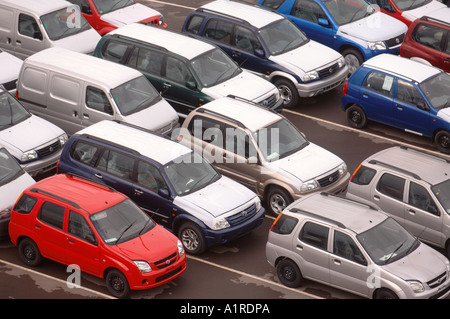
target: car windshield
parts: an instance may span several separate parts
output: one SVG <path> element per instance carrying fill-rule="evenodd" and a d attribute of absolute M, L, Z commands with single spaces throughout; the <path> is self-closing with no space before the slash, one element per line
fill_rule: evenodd
<path fill-rule="evenodd" d="M 442 72 L 437 75 L 425 81 L 419 85 L 422 91 L 425 95 L 433 107 L 438 110 L 445 108 L 450 107 L 450 76 L 447 72 Z"/>
<path fill-rule="evenodd" d="M 164 170 L 177 195 L 182 196 L 196 191 L 203 188 L 219 179 L 221 176 L 210 163 L 205 160 L 201 155 L 195 152 L 191 152 L 181 156 L 176 159 L 165 166 Z"/>
<path fill-rule="evenodd" d="M 44 15 L 40 17 L 42 23 L 47 33 L 49 38 L 54 41 L 83 32 L 91 28 L 89 24 L 84 17 L 80 14 L 75 13 L 71 11 L 71 7 L 67 7 Z"/>
<path fill-rule="evenodd" d="M 399 259 L 407 255 L 416 248 L 418 247 L 419 241 L 414 237 L 392 218 L 387 218 L 386 220 L 366 231 L 356 236 L 359 241 L 371 258 L 376 264 L 381 265 L 387 264 Z"/>
<path fill-rule="evenodd" d="M 276 55 L 281 54 L 294 49 L 308 42 L 309 40 L 305 34 L 293 23 L 286 19 L 283 19 L 270 24 L 265 27 L 260 29 L 259 33 L 269 51 L 272 55 Z"/>
<path fill-rule="evenodd" d="M 135 4 L 136 3 L 132 0 L 93 0 L 95 6 L 99 14 L 103 15 L 104 14 Z"/>
<path fill-rule="evenodd" d="M 201 83 L 205 87 L 210 87 L 225 81 L 233 77 L 242 72 L 242 71 L 232 59 L 220 49 L 216 48 L 201 55 L 191 60 L 190 64 L 195 72 Z"/>
<path fill-rule="evenodd" d="M 19 176 L 25 173 L 24 171 L 13 157 L 9 153 L 6 149 L 2 148 L 0 150 L 0 186 L 4 185 L 15 179 Z"/>
<path fill-rule="evenodd" d="M 309 143 L 303 135 L 288 121 L 282 118 L 282 119 L 268 126 L 257 131 L 253 135 L 254 139 L 257 141 L 259 149 L 267 161 L 275 161 L 292 154 L 307 146 Z"/>
<path fill-rule="evenodd" d="M 0 90 L 0 131 L 7 128 L 12 126 L 30 117 L 31 115 L 18 101 L 7 92 Z"/>
<path fill-rule="evenodd" d="M 450 214 L 450 179 L 445 181 L 438 184 L 432 186 L 431 189 L 440 203 L 444 208 L 447 213 Z"/>
<path fill-rule="evenodd" d="M 144 76 L 140 76 L 119 86 L 111 90 L 111 93 L 122 115 L 129 115 L 137 112 L 149 107 L 162 99 L 160 95 L 149 81 Z"/>
<path fill-rule="evenodd" d="M 156 225 L 152 219 L 147 215 L 133 202 L 128 198 L 123 201 L 115 205 L 97 213 L 91 215 L 90 220 L 105 243 L 109 245 L 115 245 L 132 239 L 138 237 L 151 229 Z"/>
<path fill-rule="evenodd" d="M 396 5 L 399 10 L 403 11 L 407 10 L 411 10 L 427 4 L 431 2 L 433 0 L 393 0 L 394 4 Z"/>
<path fill-rule="evenodd" d="M 330 14 L 338 25 L 344 25 L 361 19 L 370 15 L 376 11 L 370 4 L 363 0 L 354 0 L 350 1 L 342 0 L 327 0 L 322 2 L 327 9 Z"/>

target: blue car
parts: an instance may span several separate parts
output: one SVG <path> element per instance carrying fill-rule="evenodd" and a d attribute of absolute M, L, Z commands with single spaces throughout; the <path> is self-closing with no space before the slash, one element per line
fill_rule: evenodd
<path fill-rule="evenodd" d="M 349 125 L 355 128 L 362 128 L 371 120 L 398 128 L 418 135 L 432 138 L 441 152 L 450 154 L 450 75 L 438 68 L 405 58 L 388 54 L 381 54 L 367 61 L 352 75 L 344 86 L 342 99 L 342 110 L 346 112 Z"/>
<path fill-rule="evenodd" d="M 355 71 L 363 62 L 379 54 L 384 53 L 398 54 L 408 27 L 404 23 L 377 10 L 363 0 L 259 0 L 258 4 L 276 10 L 294 22 L 309 38 L 325 45 L 341 53 L 344 57 L 351 73 Z"/>

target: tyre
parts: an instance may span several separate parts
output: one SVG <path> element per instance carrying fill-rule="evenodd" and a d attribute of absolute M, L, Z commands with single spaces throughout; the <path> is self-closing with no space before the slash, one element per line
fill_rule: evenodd
<path fill-rule="evenodd" d="M 439 151 L 446 154 L 450 154 L 450 133 L 447 131 L 440 131 L 436 134 L 435 139 L 435 143 Z"/>
<path fill-rule="evenodd" d="M 124 274 L 120 271 L 116 269 L 115 269 L 108 271 L 106 278 L 106 285 L 108 290 L 114 297 L 122 299 L 126 298 L 129 296 L 130 290 L 128 281 Z"/>
<path fill-rule="evenodd" d="M 348 48 L 343 51 L 342 54 L 344 58 L 348 68 L 350 74 L 354 73 L 360 66 L 364 61 L 364 59 L 361 53 L 356 49 L 352 48 Z"/>
<path fill-rule="evenodd" d="M 398 299 L 398 297 L 395 293 L 388 289 L 381 289 L 377 291 L 375 295 L 375 299 Z"/>
<path fill-rule="evenodd" d="M 291 197 L 287 191 L 279 187 L 271 187 L 267 195 L 266 200 L 267 208 L 269 212 L 276 216 L 278 215 L 293 201 Z"/>
<path fill-rule="evenodd" d="M 282 284 L 288 287 L 292 288 L 296 288 L 300 286 L 303 282 L 303 278 L 301 272 L 296 263 L 289 259 L 284 259 L 278 263 L 276 267 L 277 275 Z"/>
<path fill-rule="evenodd" d="M 297 89 L 291 81 L 284 79 L 279 79 L 274 82 L 274 84 L 277 88 L 280 94 L 280 97 L 284 100 L 283 105 L 284 108 L 290 108 L 296 106 L 299 100 L 299 97 Z"/>
<path fill-rule="evenodd" d="M 41 264 L 41 263 L 43 259 L 38 247 L 34 241 L 29 238 L 24 238 L 26 239 L 21 240 L 19 244 L 19 253 L 20 257 L 24 263 L 25 263 L 29 266 L 35 267 Z"/>
<path fill-rule="evenodd" d="M 196 255 L 203 253 L 206 249 L 206 245 L 204 236 L 203 232 L 200 227 L 195 224 L 191 222 L 187 222 L 182 224 L 179 230 L 178 235 L 179 238 L 182 242 L 187 253 L 191 254 Z"/>
<path fill-rule="evenodd" d="M 347 120 L 350 126 L 354 128 L 360 129 L 366 126 L 367 122 L 367 118 L 365 113 L 363 109 L 359 106 L 357 105 L 353 105 L 348 108 L 346 112 L 347 116 Z"/>

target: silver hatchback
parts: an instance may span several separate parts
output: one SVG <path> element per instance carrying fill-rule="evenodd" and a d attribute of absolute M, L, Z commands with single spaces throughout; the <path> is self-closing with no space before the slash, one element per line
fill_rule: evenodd
<path fill-rule="evenodd" d="M 289 205 L 278 217 L 271 228 L 266 246 L 266 256 L 269 263 L 275 267 L 279 280 L 288 287 L 299 287 L 305 278 L 332 286 L 369 298 L 446 298 L 450 293 L 450 263 L 445 256 L 418 240 L 393 219 L 373 207 L 335 195 L 324 193 L 316 193 L 302 198 Z"/>

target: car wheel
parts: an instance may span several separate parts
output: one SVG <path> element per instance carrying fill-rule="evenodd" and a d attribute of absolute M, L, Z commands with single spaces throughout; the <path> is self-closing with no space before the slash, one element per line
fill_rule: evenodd
<path fill-rule="evenodd" d="M 180 226 L 179 233 L 179 237 L 183 244 L 186 251 L 191 254 L 196 255 L 203 253 L 205 251 L 206 247 L 204 235 L 201 229 L 195 223 L 187 222 Z"/>
<path fill-rule="evenodd" d="M 124 274 L 120 271 L 115 269 L 108 271 L 106 278 L 106 283 L 108 291 L 115 297 L 118 298 L 123 299 L 128 297 L 130 292 L 129 284 L 127 279 Z"/>
<path fill-rule="evenodd" d="M 363 109 L 360 106 L 356 105 L 351 105 L 347 110 L 347 119 L 350 126 L 354 128 L 360 129 L 366 126 L 367 122 L 367 118 L 365 113 Z"/>
<path fill-rule="evenodd" d="M 450 154 L 450 133 L 447 131 L 440 131 L 436 134 L 435 139 L 435 143 L 439 151 L 443 153 Z"/>
<path fill-rule="evenodd" d="M 292 288 L 296 288 L 300 286 L 303 282 L 303 278 L 301 272 L 296 263 L 289 259 L 284 259 L 279 262 L 276 267 L 277 275 L 282 284 L 288 287 Z"/>
<path fill-rule="evenodd" d="M 395 293 L 388 289 L 381 289 L 377 291 L 375 295 L 375 299 L 398 299 L 398 297 Z"/>
<path fill-rule="evenodd" d="M 269 191 L 266 199 L 267 209 L 274 215 L 278 215 L 293 201 L 291 197 L 287 191 L 279 187 L 271 187 Z"/>
<path fill-rule="evenodd" d="M 299 97 L 298 92 L 295 86 L 289 80 L 283 79 L 279 79 L 274 82 L 274 84 L 277 88 L 280 94 L 280 97 L 284 100 L 283 105 L 284 108 L 290 108 L 296 106 L 299 100 Z"/>
<path fill-rule="evenodd" d="M 21 259 L 28 265 L 34 267 L 38 266 L 42 261 L 43 259 L 38 248 L 38 247 L 34 241 L 28 238 L 24 238 L 26 239 L 21 240 L 19 244 L 19 254 Z"/>
<path fill-rule="evenodd" d="M 360 66 L 364 61 L 364 59 L 361 53 L 356 49 L 352 48 L 348 48 L 343 51 L 342 54 L 345 60 L 347 66 L 349 70 L 349 74 L 351 74 L 355 72 Z"/>

